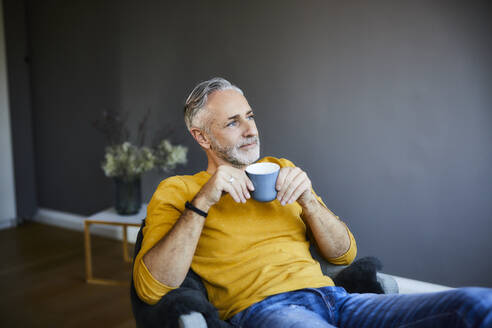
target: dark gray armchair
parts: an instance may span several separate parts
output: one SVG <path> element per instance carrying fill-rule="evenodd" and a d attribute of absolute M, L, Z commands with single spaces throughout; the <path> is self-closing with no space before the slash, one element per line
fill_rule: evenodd
<path fill-rule="evenodd" d="M 186 278 L 181 287 L 168 293 L 156 305 L 149 305 L 139 299 L 136 293 L 133 281 L 133 274 L 131 278 L 131 296 L 132 308 L 136 322 L 138 328 L 167 327 L 193 328 L 232 327 L 228 322 L 219 319 L 217 310 L 208 300 L 206 290 L 200 278 L 190 269 Z M 310 250 L 314 258 L 320 263 L 323 273 L 334 279 L 348 266 L 340 266 L 331 264 L 322 258 L 318 253 L 315 247 L 311 246 Z M 383 290 L 384 293 L 398 293 L 398 286 L 396 280 L 391 276 L 377 272 L 376 277 Z M 142 233 L 142 229 L 145 225 L 145 220 L 143 220 L 142 225 L 138 233 L 135 247 L 134 258 L 140 249 L 143 237 Z"/>

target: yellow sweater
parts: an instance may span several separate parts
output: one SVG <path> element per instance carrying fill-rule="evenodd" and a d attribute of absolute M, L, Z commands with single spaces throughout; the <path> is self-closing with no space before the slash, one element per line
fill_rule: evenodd
<path fill-rule="evenodd" d="M 207 291 L 210 302 L 216 306 L 222 319 L 226 319 L 269 296 L 280 293 L 309 287 L 313 288 L 333 285 L 333 281 L 328 277 L 323 275 L 318 262 L 313 259 L 309 251 L 309 243 L 306 239 L 306 226 L 301 218 L 302 208 L 297 202 L 283 206 L 276 200 L 267 203 L 257 202 L 251 198 L 245 203 L 236 203 L 230 195 L 226 194 L 210 209 L 190 267 L 202 278 Z M 191 201 L 197 193 L 210 177 L 209 173 L 203 171 L 191 176 L 174 176 L 162 181 L 155 192 L 147 208 L 146 226 L 143 230 L 142 248 L 136 257 L 133 274 L 136 291 L 140 298 L 148 304 L 155 304 L 168 292 L 173 289 L 156 280 L 150 273 L 144 264 L 142 258 L 172 227 L 184 210 L 186 201 Z M 350 264 L 356 256 L 356 245 L 353 234 L 347 229 L 351 242 L 349 250 L 343 256 L 327 260 L 335 264 Z M 294 167 L 293 163 L 285 159 L 266 157 L 257 162 L 274 162 L 283 167 Z M 315 194 L 319 201 L 326 206 L 321 199 Z"/>

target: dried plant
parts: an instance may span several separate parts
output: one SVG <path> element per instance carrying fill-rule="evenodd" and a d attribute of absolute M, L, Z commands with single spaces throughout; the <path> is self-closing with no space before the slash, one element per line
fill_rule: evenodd
<path fill-rule="evenodd" d="M 140 122 L 138 126 L 137 139 L 137 146 L 138 144 L 141 148 L 144 145 L 146 136 L 147 129 L 146 128 L 147 122 L 150 115 L 150 107 L 145 114 L 143 118 Z"/>
<path fill-rule="evenodd" d="M 98 131 L 102 133 L 105 138 L 106 144 L 110 146 L 113 145 L 120 144 L 129 139 L 130 135 L 128 128 L 126 126 L 128 116 L 126 112 L 121 114 L 111 109 L 107 109 L 102 111 L 102 117 L 94 121 L 93 120 L 93 125 Z"/>
<path fill-rule="evenodd" d="M 146 172 L 156 168 L 168 173 L 176 168 L 177 165 L 187 163 L 187 155 L 188 147 L 179 145 L 173 145 L 167 138 L 174 132 L 174 128 L 170 127 L 159 130 L 160 137 L 158 142 L 154 137 L 154 143 L 156 146 L 152 148 L 144 146 L 147 129 L 147 124 L 150 114 L 149 108 L 138 125 L 137 134 L 137 147 L 129 141 L 130 135 L 126 122 L 128 117 L 127 113 L 119 114 L 118 112 L 110 110 L 104 110 L 100 119 L 93 122 L 94 127 L 103 134 L 107 143 L 105 158 L 102 164 L 102 168 L 106 176 L 111 177 L 117 177 L 129 181 L 139 177 Z"/>

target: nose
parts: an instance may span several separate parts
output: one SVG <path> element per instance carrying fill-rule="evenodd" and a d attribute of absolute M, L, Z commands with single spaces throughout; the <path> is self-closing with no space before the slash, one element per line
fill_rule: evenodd
<path fill-rule="evenodd" d="M 248 121 L 247 119 L 244 124 L 245 128 L 243 132 L 243 136 L 247 137 L 256 136 L 258 133 L 254 120 Z"/>

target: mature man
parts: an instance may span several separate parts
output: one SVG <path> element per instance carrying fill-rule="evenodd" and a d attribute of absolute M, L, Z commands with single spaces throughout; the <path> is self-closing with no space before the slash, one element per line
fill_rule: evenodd
<path fill-rule="evenodd" d="M 273 202 L 263 203 L 251 199 L 250 193 L 254 188 L 244 171 L 246 166 L 259 160 L 260 141 L 252 110 L 240 89 L 221 78 L 215 78 L 197 85 L 188 97 L 185 106 L 185 120 L 188 130 L 208 155 L 208 169 L 191 176 L 175 176 L 161 182 L 148 206 L 142 249 L 136 257 L 133 274 L 137 294 L 145 303 L 154 304 L 169 291 L 180 286 L 190 267 L 202 278 L 210 300 L 218 309 L 220 317 L 239 327 L 492 327 L 492 291 L 484 288 L 465 288 L 437 294 L 405 295 L 348 294 L 342 287 L 335 287 L 331 279 L 323 275 L 319 265 L 310 255 L 305 230 L 310 229 L 318 248 L 326 259 L 335 264 L 349 264 L 356 256 L 356 245 L 353 235 L 344 223 L 330 211 L 312 189 L 310 180 L 306 173 L 288 160 L 271 157 L 262 158 L 259 162 L 273 162 L 279 164 L 281 168 L 276 185 L 278 196 Z"/>

